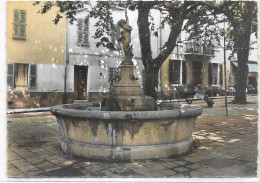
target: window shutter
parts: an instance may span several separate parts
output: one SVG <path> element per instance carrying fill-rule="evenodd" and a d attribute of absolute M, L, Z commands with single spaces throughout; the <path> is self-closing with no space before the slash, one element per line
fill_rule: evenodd
<path fill-rule="evenodd" d="M 26 11 L 25 10 L 21 10 L 21 23 L 26 23 Z"/>
<path fill-rule="evenodd" d="M 212 72 L 212 68 L 213 66 L 212 65 L 214 64 L 210 63 L 209 62 L 208 69 L 208 84 L 211 85 L 212 85 L 213 76 Z"/>
<path fill-rule="evenodd" d="M 171 60 L 169 60 L 169 83 L 172 84 L 173 82 L 173 61 Z"/>
<path fill-rule="evenodd" d="M 14 26 L 13 31 L 13 38 L 18 38 L 19 36 L 19 23 L 13 23 L 13 28 Z"/>
<path fill-rule="evenodd" d="M 14 88 L 14 64 L 8 64 L 7 73 L 7 87 L 10 88 Z"/>
<path fill-rule="evenodd" d="M 29 83 L 29 87 L 32 88 L 36 88 L 36 77 L 37 69 L 36 65 L 30 65 L 30 75 L 29 79 L 30 77 Z"/>
<path fill-rule="evenodd" d="M 78 19 L 78 44 L 82 44 L 83 38 L 83 22 L 84 24 L 83 19 Z"/>
<path fill-rule="evenodd" d="M 20 10 L 14 10 L 14 22 L 19 22 L 20 21 L 20 17 L 19 19 L 20 15 Z"/>
<path fill-rule="evenodd" d="M 186 84 L 186 61 L 182 61 L 182 84 Z"/>
<path fill-rule="evenodd" d="M 26 39 L 26 17 L 27 15 L 25 10 L 21 10 L 21 16 L 20 31 L 20 38 L 22 39 Z"/>
<path fill-rule="evenodd" d="M 26 39 L 26 23 L 27 15 L 26 10 L 16 10 L 18 9 L 14 10 L 14 14 L 13 29 L 13 38 L 16 39 Z"/>
<path fill-rule="evenodd" d="M 20 10 L 14 10 L 14 14 L 13 27 L 13 38 L 19 38 L 19 34 L 20 20 Z"/>
<path fill-rule="evenodd" d="M 219 64 L 219 71 L 220 81 L 220 85 L 223 86 L 223 64 Z"/>
<path fill-rule="evenodd" d="M 88 45 L 89 43 L 89 18 L 87 18 L 89 17 L 85 18 L 84 22 L 84 26 L 83 35 L 84 36 L 83 39 L 83 43 L 84 45 Z"/>

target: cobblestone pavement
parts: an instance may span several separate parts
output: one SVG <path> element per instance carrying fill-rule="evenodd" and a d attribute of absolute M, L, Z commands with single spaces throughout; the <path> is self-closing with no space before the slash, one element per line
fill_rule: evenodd
<path fill-rule="evenodd" d="M 197 120 L 193 134 L 194 140 L 194 146 L 192 152 L 180 157 L 172 157 L 165 159 L 149 160 L 129 162 L 104 162 L 94 161 L 70 155 L 64 155 L 59 147 L 59 142 L 60 134 L 58 130 L 58 125 L 55 118 L 49 113 L 36 114 L 32 115 L 28 114 L 8 115 L 8 153 L 7 177 L 12 178 L 66 177 L 103 178 L 184 178 L 190 177 L 205 178 L 219 178 L 223 177 L 227 178 L 238 177 L 256 177 L 257 165 L 257 123 L 258 119 L 256 97 L 250 97 L 249 104 L 239 105 L 229 104 L 229 116 L 225 116 L 225 108 L 223 102 L 217 102 L 212 108 L 208 108 L 202 103 L 203 113 Z"/>

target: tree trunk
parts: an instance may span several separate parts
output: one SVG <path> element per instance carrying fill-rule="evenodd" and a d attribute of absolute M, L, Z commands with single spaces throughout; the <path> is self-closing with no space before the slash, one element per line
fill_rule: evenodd
<path fill-rule="evenodd" d="M 165 44 L 166 48 L 162 51 L 160 53 L 157 57 L 153 59 L 152 56 L 150 37 L 151 37 L 150 33 L 148 17 L 152 2 L 143 2 L 138 2 L 138 20 L 137 20 L 139 35 L 140 44 L 142 60 L 145 69 L 144 73 L 145 73 L 144 91 L 145 95 L 152 96 L 156 101 L 158 96 L 157 90 L 158 86 L 158 74 L 161 66 L 168 56 L 170 55 L 174 48 L 179 34 L 180 34 L 184 19 L 185 15 L 186 8 L 184 6 L 178 10 L 180 15 L 176 20 L 175 25 L 172 26 L 170 32 L 167 42 Z"/>
<path fill-rule="evenodd" d="M 144 93 L 145 95 L 153 97 L 155 100 L 156 102 L 158 95 L 158 77 L 159 69 L 157 69 L 153 67 L 149 67 L 145 69 L 144 74 L 144 81 L 145 79 L 144 86 Z"/>
<path fill-rule="evenodd" d="M 158 77 L 159 67 L 157 67 L 155 63 L 153 65 L 153 61 L 150 42 L 150 32 L 148 20 L 148 17 L 150 9 L 149 7 L 145 5 L 147 3 L 141 2 L 139 3 L 138 16 L 138 20 L 137 22 L 138 26 L 140 43 L 142 60 L 145 69 L 144 72 L 144 94 L 153 97 L 156 101 L 157 99 L 157 93 L 156 88 L 158 85 Z"/>
<path fill-rule="evenodd" d="M 235 40 L 235 46 L 237 50 L 238 66 L 236 74 L 236 83 L 235 87 L 236 91 L 235 98 L 233 102 L 233 103 L 240 104 L 244 104 L 247 102 L 246 97 L 247 80 L 248 74 L 248 65 L 247 65 L 249 53 L 249 47 L 251 28 L 251 23 L 249 27 L 244 27 L 245 32 L 237 34 Z"/>
<path fill-rule="evenodd" d="M 235 98 L 233 102 L 233 103 L 240 104 L 245 104 L 246 102 L 246 90 L 247 84 L 248 68 L 247 64 L 248 60 L 249 49 L 249 45 L 248 41 L 245 41 L 248 39 L 241 39 L 243 43 L 240 44 L 243 49 L 239 49 L 237 53 L 238 61 L 238 66 L 236 74 L 236 85 L 235 87 L 236 91 Z M 247 44 L 248 43 L 248 46 Z"/>
<path fill-rule="evenodd" d="M 247 82 L 248 72 L 248 65 L 247 65 L 249 53 L 249 49 L 251 30 L 252 23 L 254 15 L 254 4 L 249 2 L 246 3 L 244 7 L 244 12 L 242 15 L 242 22 L 233 23 L 234 27 L 234 29 L 237 33 L 234 36 L 235 45 L 235 49 L 237 49 L 238 67 L 236 75 L 237 76 L 235 89 L 236 89 L 235 99 L 234 99 L 233 103 L 240 104 L 244 104 L 247 102 L 246 95 Z"/>

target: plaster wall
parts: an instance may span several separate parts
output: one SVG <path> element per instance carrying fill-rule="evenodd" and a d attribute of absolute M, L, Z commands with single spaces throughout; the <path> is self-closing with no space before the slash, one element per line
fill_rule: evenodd
<path fill-rule="evenodd" d="M 64 83 L 65 67 L 64 65 L 52 64 L 37 64 L 37 85 L 36 89 L 30 89 L 29 91 L 52 91 L 64 91 Z"/>
<path fill-rule="evenodd" d="M 33 6 L 33 1 L 19 1 L 15 2 L 7 2 L 7 36 L 6 34 L 7 42 L 7 63 L 15 63 L 54 64 L 64 64 L 65 56 L 65 51 L 66 21 L 63 17 L 60 21 L 58 25 L 54 25 L 53 21 L 52 21 L 55 17 L 57 10 L 55 7 L 48 13 L 44 14 L 36 13 L 40 10 L 40 6 Z M 13 13 L 14 9 L 26 10 L 27 14 L 26 23 L 26 40 L 12 39 L 13 30 L 13 21 L 14 17 Z"/>
<path fill-rule="evenodd" d="M 93 18 L 90 18 L 89 21 L 90 26 L 89 37 L 90 46 L 77 46 L 77 21 L 70 25 L 67 21 L 67 49 L 69 61 L 69 67 L 73 67 L 75 65 L 81 65 L 88 66 L 88 71 L 87 92 L 109 92 L 109 68 L 115 68 L 119 66 L 121 62 L 124 58 L 123 50 L 115 50 L 102 47 L 96 47 L 96 41 L 93 37 L 96 30 L 94 25 L 97 21 Z M 142 63 L 137 22 L 137 18 L 138 14 L 137 11 L 129 11 L 127 12 L 130 24 L 134 30 L 131 33 L 131 43 L 133 46 L 133 54 L 134 52 L 133 62 L 135 66 L 135 75 L 138 79 L 137 83 L 138 82 L 141 86 L 143 82 L 142 73 L 144 68 Z M 159 38 L 152 35 L 151 41 L 153 57 L 157 56 L 159 47 Z M 125 13 L 124 9 L 117 9 L 111 12 L 114 18 L 114 22 L 117 23 L 121 19 L 125 17 Z M 156 23 L 155 28 L 158 29 L 159 25 L 159 12 L 152 12 L 154 18 Z M 82 10 L 77 14 L 77 18 L 84 18 L 88 15 L 86 11 Z M 73 69 L 67 71 L 67 77 L 74 77 L 74 74 L 72 73 Z M 69 84 L 74 91 L 73 80 L 69 80 Z"/>

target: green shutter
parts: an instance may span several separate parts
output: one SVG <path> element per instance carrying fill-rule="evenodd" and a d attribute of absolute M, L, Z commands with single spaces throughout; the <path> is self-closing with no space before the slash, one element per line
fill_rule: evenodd
<path fill-rule="evenodd" d="M 13 38 L 18 38 L 19 36 L 19 25 L 21 24 L 17 23 L 13 23 Z"/>
<path fill-rule="evenodd" d="M 14 10 L 14 22 L 19 22 L 20 20 L 20 10 Z"/>
<path fill-rule="evenodd" d="M 25 10 L 21 10 L 21 23 L 26 23 L 26 11 Z"/>
<path fill-rule="evenodd" d="M 15 9 L 14 12 L 13 30 L 13 38 L 16 39 L 24 39 L 25 41 L 26 37 L 26 23 L 27 15 L 26 10 L 19 10 Z"/>
<path fill-rule="evenodd" d="M 25 39 L 26 37 L 26 25 L 25 24 L 21 24 L 20 31 L 20 37 L 21 39 Z"/>

